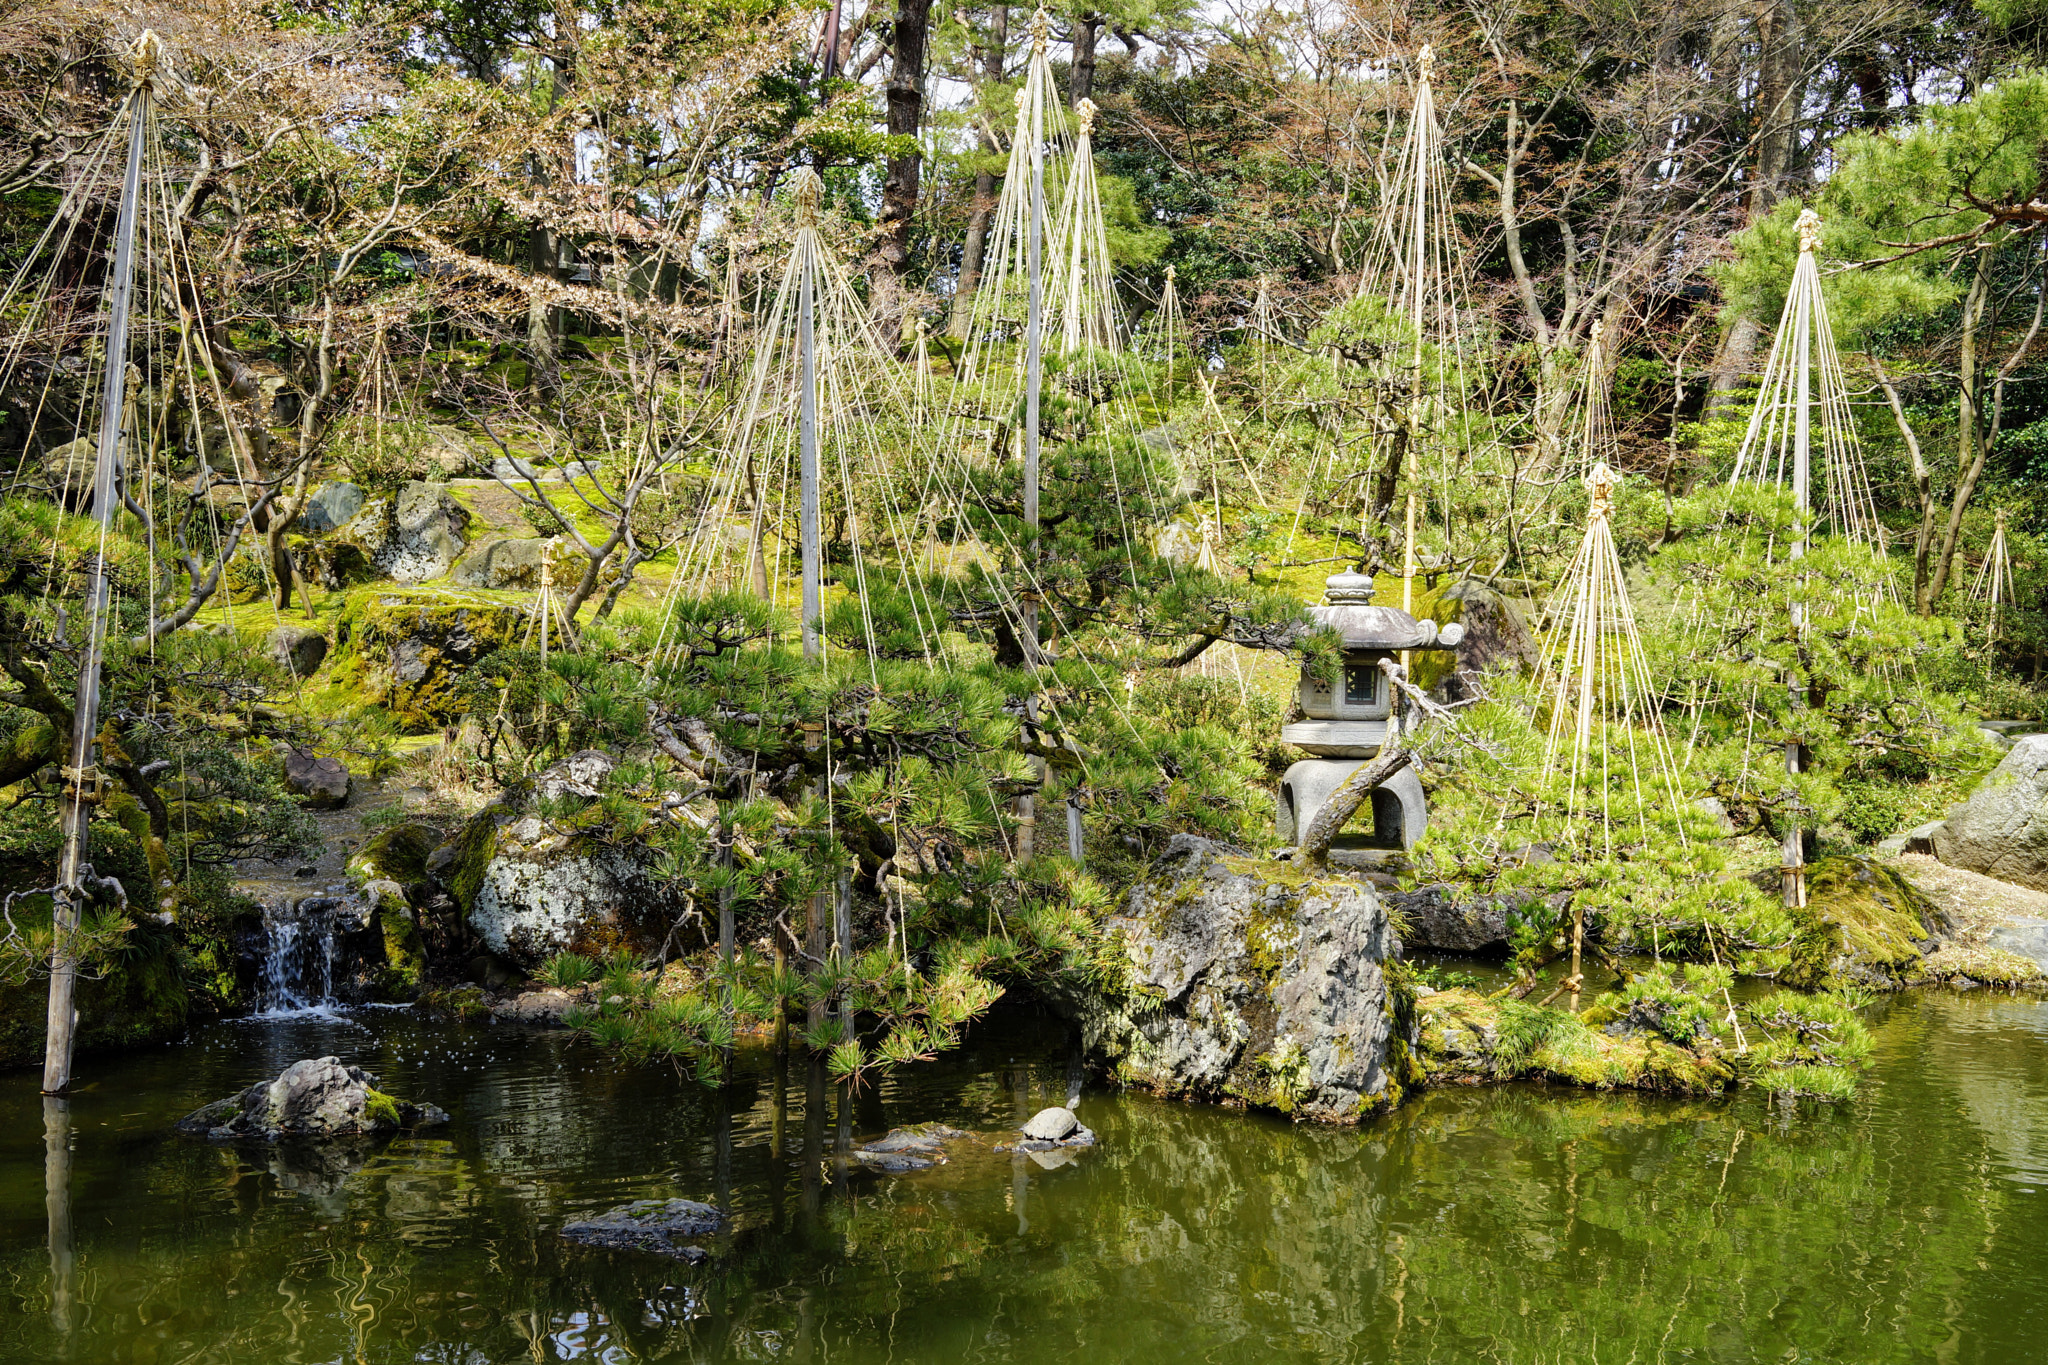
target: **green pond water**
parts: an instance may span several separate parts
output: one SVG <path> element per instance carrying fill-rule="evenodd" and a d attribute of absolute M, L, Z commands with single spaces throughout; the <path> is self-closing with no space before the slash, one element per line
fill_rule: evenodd
<path fill-rule="evenodd" d="M 742 1054 L 733 1087 L 714 1093 L 663 1067 L 627 1067 L 562 1033 L 428 1023 L 404 1011 L 363 1011 L 349 1020 L 220 1023 L 160 1052 L 82 1062 L 86 1090 L 47 1115 L 31 1072 L 0 1077 L 0 1359 L 124 1362 L 939 1361 L 1777 1362 L 2048 1360 L 2048 1005 L 1983 995 L 1905 997 L 1874 1012 L 1882 1056 L 1860 1099 L 1841 1108 L 1777 1107 L 1753 1092 L 1705 1103 L 1528 1086 L 1431 1092 L 1385 1119 L 1343 1132 L 1090 1088 L 1078 1108 L 1102 1145 L 1058 1170 L 997 1156 L 893 1178 L 849 1171 L 840 1144 L 914 1121 L 996 1130 L 1066 1095 L 1070 1042 L 1057 1023 L 1018 1010 L 989 1021 L 961 1052 L 850 1097 L 765 1054 Z M 450 1127 L 327 1158 L 214 1146 L 169 1132 L 176 1117 L 301 1057 L 333 1053 L 370 1067 L 397 1093 L 438 1101 L 455 1116 Z M 705 1268 L 564 1244 L 560 1224 L 636 1197 L 723 1203 L 734 1221 Z"/>

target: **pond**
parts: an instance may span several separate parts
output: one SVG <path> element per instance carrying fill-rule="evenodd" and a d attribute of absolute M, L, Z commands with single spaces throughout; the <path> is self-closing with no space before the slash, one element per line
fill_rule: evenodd
<path fill-rule="evenodd" d="M 1066 1096 L 1070 1042 L 1058 1022 L 1013 1009 L 980 1026 L 962 1051 L 851 1096 L 764 1052 L 742 1053 L 723 1092 L 662 1066 L 627 1066 L 564 1033 L 432 1023 L 403 1010 L 207 1026 L 173 1049 L 82 1061 L 83 1091 L 52 1112 L 53 1152 L 33 1072 L 0 1076 L 0 1359 L 128 1362 L 923 1361 L 1412 1361 L 2006 1362 L 2048 1358 L 2048 1004 L 1982 995 L 1905 997 L 1875 1010 L 1881 1060 L 1858 1101 L 1838 1108 L 1777 1106 L 1753 1092 L 1705 1103 L 1526 1086 L 1432 1092 L 1378 1122 L 1344 1132 L 1090 1088 L 1077 1108 L 1102 1145 L 1057 1170 L 996 1157 L 900 1176 L 866 1175 L 834 1153 L 843 1140 L 922 1120 L 995 1130 Z M 301 1057 L 334 1054 L 371 1068 L 398 1094 L 437 1101 L 456 1117 L 450 1127 L 325 1159 L 209 1145 L 168 1131 L 181 1114 Z M 725 1204 L 734 1221 L 707 1267 L 574 1247 L 557 1237 L 561 1223 L 639 1197 L 684 1197 Z"/>

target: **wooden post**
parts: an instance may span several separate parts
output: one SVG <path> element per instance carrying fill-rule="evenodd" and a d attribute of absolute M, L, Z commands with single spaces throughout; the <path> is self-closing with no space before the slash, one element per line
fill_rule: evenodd
<path fill-rule="evenodd" d="M 61 1339 L 67 1340 L 75 1327 L 77 1288 L 77 1265 L 71 1197 L 71 1129 L 68 1113 L 68 1100 L 57 1096 L 45 1096 L 42 1101 L 45 1121 L 45 1160 L 47 1237 L 51 1270 L 50 1323 Z"/>
<path fill-rule="evenodd" d="M 60 822 L 63 842 L 52 908 L 53 940 L 42 1092 L 61 1095 L 71 1086 L 76 1017 L 76 940 L 82 917 L 82 893 L 79 882 L 91 805 L 97 801 L 97 772 L 92 762 L 110 583 L 105 548 L 114 514 L 116 476 L 128 366 L 127 357 L 141 169 L 149 117 L 150 81 L 160 49 L 154 33 L 145 29 L 133 50 L 139 79 L 128 101 L 130 133 L 108 290 L 106 359 L 93 488 L 93 514 L 98 527 L 98 542 L 86 580 L 84 606 L 87 628 L 76 687 L 68 764 L 64 767 Z"/>
<path fill-rule="evenodd" d="M 719 858 L 729 878 L 719 889 L 719 960 L 727 976 L 724 994 L 724 1013 L 729 1026 L 734 1020 L 734 986 L 731 978 L 735 967 L 736 945 L 736 932 L 732 885 L 729 879 L 735 865 L 734 848 L 734 833 L 729 820 L 721 820 Z M 721 1079 L 730 1079 L 732 1049 L 727 1046 L 721 1059 Z"/>

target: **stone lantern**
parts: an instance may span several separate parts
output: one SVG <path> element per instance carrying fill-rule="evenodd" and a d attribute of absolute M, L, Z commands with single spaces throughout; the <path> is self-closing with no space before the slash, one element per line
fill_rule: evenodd
<path fill-rule="evenodd" d="M 1282 739 L 1314 756 L 1294 763 L 1283 776 L 1278 795 L 1277 834 L 1286 844 L 1296 845 L 1326 801 L 1359 766 L 1379 752 L 1392 725 L 1409 732 L 1421 718 L 1412 706 L 1400 706 L 1379 662 L 1407 651 L 1454 648 L 1463 637 L 1463 626 L 1418 619 L 1397 608 L 1371 605 L 1375 580 L 1368 574 L 1340 573 L 1326 578 L 1327 605 L 1310 608 L 1310 617 L 1340 633 L 1343 663 L 1335 685 L 1304 668 L 1296 693 L 1304 718 L 1282 727 Z M 1424 794 L 1412 765 L 1370 793 L 1374 831 L 1362 841 L 1352 836 L 1347 843 L 1392 851 L 1411 847 L 1427 827 Z"/>

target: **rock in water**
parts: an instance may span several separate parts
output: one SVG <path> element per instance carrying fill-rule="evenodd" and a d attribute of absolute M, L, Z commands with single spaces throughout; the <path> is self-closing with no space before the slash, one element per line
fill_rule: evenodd
<path fill-rule="evenodd" d="M 1797 932 L 1779 982 L 1803 990 L 1826 989 L 1847 982 L 1887 990 L 1911 983 L 1921 973 L 1924 955 L 1951 933 L 1944 914 L 1894 868 L 1869 857 L 1829 855 L 1807 865 L 1808 905 L 1791 913 Z M 1759 876 L 1775 884 L 1775 870 Z"/>
<path fill-rule="evenodd" d="M 300 626 L 282 625 L 267 633 L 265 644 L 266 652 L 272 660 L 298 678 L 310 677 L 323 664 L 329 648 L 328 640 L 320 631 Z"/>
<path fill-rule="evenodd" d="M 607 1211 L 597 1217 L 563 1225 L 560 1234 L 564 1239 L 585 1245 L 617 1250 L 639 1250 L 696 1264 L 709 1258 L 701 1248 L 687 1244 L 688 1240 L 717 1234 L 726 1224 L 725 1216 L 712 1206 L 687 1200 L 642 1200 Z"/>
<path fill-rule="evenodd" d="M 1254 1104 L 1321 1121 L 1351 1122 L 1398 1100 L 1408 1064 L 1405 1046 L 1394 1036 L 1393 999 L 1381 964 L 1401 952 L 1385 911 L 1371 886 L 1344 878 L 1308 876 L 1300 867 L 1244 855 L 1191 835 L 1176 835 L 1148 877 L 1133 890 L 1124 916 L 1110 921 L 1131 953 L 1133 990 L 1121 996 L 1082 993 L 1062 1000 L 1081 1021 L 1085 1046 L 1114 1064 L 1124 1079 L 1165 1093 Z"/>
<path fill-rule="evenodd" d="M 344 1065 L 336 1057 L 301 1060 L 288 1066 L 275 1080 L 259 1082 L 237 1095 L 203 1107 L 176 1124 L 179 1131 L 216 1139 L 251 1138 L 267 1141 L 302 1137 L 319 1138 L 381 1134 L 447 1122 L 449 1116 L 434 1105 L 406 1103 L 377 1090 L 377 1078 L 358 1067 Z"/>
<path fill-rule="evenodd" d="M 1057 1142 L 1066 1138 L 1079 1127 L 1078 1121 L 1071 1111 L 1062 1107 L 1053 1107 L 1042 1110 L 1023 1125 L 1022 1131 L 1027 1138 Z"/>
<path fill-rule="evenodd" d="M 1535 899 L 1526 891 L 1461 898 L 1453 886 L 1433 882 L 1408 891 L 1389 891 L 1382 897 L 1389 907 L 1400 914 L 1404 925 L 1405 942 L 1411 951 L 1418 947 L 1432 950 L 1477 953 L 1504 951 L 1508 945 L 1510 912 L 1518 907 L 1518 902 Z"/>
<path fill-rule="evenodd" d="M 893 1129 L 882 1138 L 855 1150 L 853 1154 L 868 1169 L 884 1173 L 901 1173 L 933 1167 L 948 1162 L 947 1144 L 971 1138 L 968 1133 L 939 1124 L 927 1124 L 914 1127 Z"/>
<path fill-rule="evenodd" d="M 1931 838 L 1935 854 L 1942 862 L 2038 890 L 2048 890 L 2048 734 L 2023 736 L 1961 806 L 1952 811 Z"/>
<path fill-rule="evenodd" d="M 312 809 L 332 809 L 346 806 L 353 781 L 350 772 L 340 760 L 330 756 L 321 756 L 304 747 L 294 747 L 288 752 L 285 763 L 285 777 L 287 789 L 304 798 L 303 804 Z"/>

